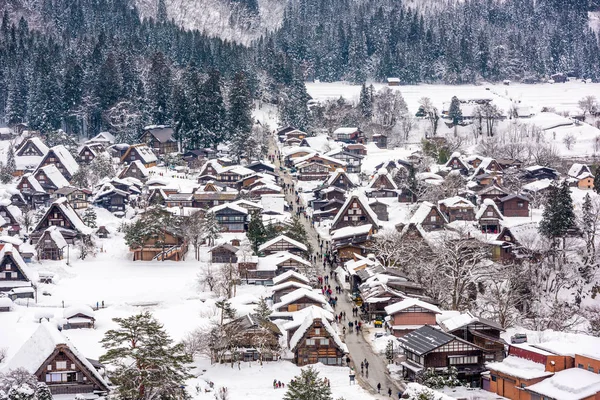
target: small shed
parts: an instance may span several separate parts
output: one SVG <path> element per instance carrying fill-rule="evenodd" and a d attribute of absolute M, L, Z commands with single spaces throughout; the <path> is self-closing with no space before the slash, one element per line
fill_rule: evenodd
<path fill-rule="evenodd" d="M 387 80 L 388 86 L 400 86 L 400 78 L 394 77 L 388 77 Z"/>
<path fill-rule="evenodd" d="M 64 310 L 63 315 L 65 321 L 63 325 L 63 329 L 94 328 L 95 320 L 94 312 L 90 306 L 84 305 L 75 305 L 77 306 L 72 306 Z"/>
<path fill-rule="evenodd" d="M 99 238 L 108 238 L 109 236 L 109 232 L 105 226 L 101 226 L 97 229 L 96 234 L 98 237 Z"/>

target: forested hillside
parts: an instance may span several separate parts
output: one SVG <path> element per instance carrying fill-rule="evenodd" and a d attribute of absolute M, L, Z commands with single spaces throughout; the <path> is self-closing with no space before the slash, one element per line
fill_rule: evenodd
<path fill-rule="evenodd" d="M 391 0 L 292 0 L 286 11 L 282 28 L 260 43 L 258 47 L 265 60 L 270 59 L 279 51 L 283 52 L 297 65 L 302 66 L 307 78 L 332 81 L 345 79 L 358 83 L 370 78 L 381 79 L 391 76 L 400 77 L 404 83 L 429 82 L 463 83 L 479 80 L 525 79 L 534 81 L 545 75 L 560 72 L 573 72 L 581 77 L 600 78 L 599 50 L 597 38 L 588 27 L 587 10 L 591 7 L 586 0 L 509 0 L 505 1 L 475 0 L 451 3 L 436 7 L 411 8 L 402 2 Z"/>

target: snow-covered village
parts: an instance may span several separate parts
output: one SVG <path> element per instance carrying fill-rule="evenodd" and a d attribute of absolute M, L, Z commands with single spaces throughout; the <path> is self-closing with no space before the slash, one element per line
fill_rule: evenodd
<path fill-rule="evenodd" d="M 0 3 L 0 372 L 0 400 L 600 400 L 600 3 L 596 0 L 471 0 L 467 1 L 397 0 L 13 0 Z"/>

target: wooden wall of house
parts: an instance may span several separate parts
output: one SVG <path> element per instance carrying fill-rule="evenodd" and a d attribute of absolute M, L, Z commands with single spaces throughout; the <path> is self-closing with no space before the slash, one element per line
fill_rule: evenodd
<path fill-rule="evenodd" d="M 434 313 L 430 312 L 399 312 L 393 315 L 393 325 L 436 325 L 436 317 Z"/>
<path fill-rule="evenodd" d="M 314 364 L 325 358 L 331 360 L 335 359 L 336 363 L 324 362 L 325 364 L 332 365 L 342 365 L 344 356 L 344 352 L 339 348 L 337 346 L 334 340 L 324 328 L 319 320 L 315 320 L 313 324 L 305 334 L 297 346 L 295 352 L 295 363 L 299 366 Z M 328 339 L 328 344 L 324 345 L 320 343 L 320 338 Z M 307 344 L 307 339 L 314 339 L 316 343 L 314 344 Z M 319 330 L 317 334 L 317 329 Z"/>

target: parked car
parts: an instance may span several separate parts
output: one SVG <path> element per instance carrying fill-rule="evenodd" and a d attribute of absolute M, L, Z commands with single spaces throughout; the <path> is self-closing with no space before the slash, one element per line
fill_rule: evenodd
<path fill-rule="evenodd" d="M 511 340 L 511 344 L 515 344 L 526 343 L 527 341 L 527 335 L 525 334 L 520 334 L 518 333 L 510 337 Z"/>

